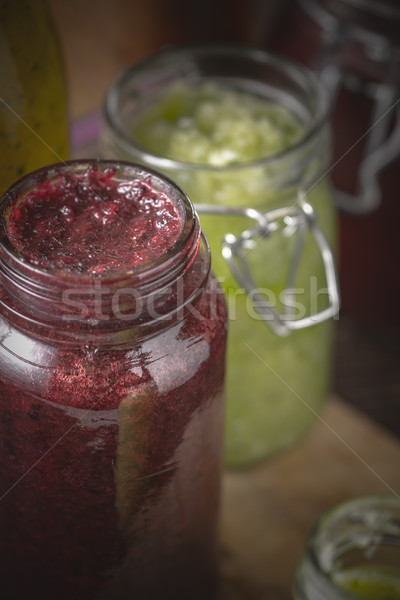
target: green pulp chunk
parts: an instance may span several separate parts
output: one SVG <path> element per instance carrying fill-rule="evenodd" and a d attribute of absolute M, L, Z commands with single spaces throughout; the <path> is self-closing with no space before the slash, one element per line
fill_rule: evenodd
<path fill-rule="evenodd" d="M 211 83 L 191 87 L 183 83 L 178 83 L 171 87 L 162 100 L 151 107 L 141 119 L 134 131 L 134 138 L 151 152 L 177 160 L 190 163 L 217 166 L 233 165 L 268 157 L 279 153 L 292 146 L 301 136 L 303 128 L 298 119 L 285 108 L 277 104 L 239 90 L 235 90 Z"/>
<path fill-rule="evenodd" d="M 137 143 L 154 154 L 179 161 L 176 166 L 163 166 L 162 170 L 182 187 L 195 205 L 206 204 L 233 207 L 252 207 L 262 212 L 282 206 L 290 207 L 296 204 L 299 183 L 281 186 L 276 179 L 290 180 L 289 164 L 259 160 L 280 154 L 301 140 L 306 125 L 286 107 L 252 92 L 209 80 L 197 85 L 182 82 L 173 85 L 135 117 L 132 134 Z M 237 284 L 221 252 L 221 243 L 227 231 L 239 236 L 244 230 L 255 227 L 255 222 L 245 217 L 200 214 L 202 227 L 209 241 L 212 253 L 212 267 L 224 288 L 229 310 L 229 334 L 227 351 L 225 456 L 227 467 L 240 467 L 264 459 L 293 445 L 309 430 L 321 408 L 330 386 L 332 320 L 281 338 L 274 334 L 260 318 L 251 300 Z M 280 233 L 258 240 L 254 249 L 249 249 L 246 255 L 256 283 L 265 297 L 282 310 L 281 293 L 285 286 L 296 235 L 284 235 Z M 296 317 L 305 316 L 302 307 L 319 311 L 327 306 L 326 282 L 321 257 L 314 240 L 308 235 L 295 286 L 298 290 Z M 307 196 L 316 211 L 321 228 L 332 243 L 335 239 L 335 221 L 327 178 L 320 178 Z M 321 172 L 321 156 L 316 156 L 306 168 L 305 180 Z"/>
<path fill-rule="evenodd" d="M 361 599 L 370 600 L 400 600 L 400 570 L 396 569 L 368 567 L 366 568 L 350 569 L 337 574 L 334 578 L 336 585 L 346 591 Z"/>

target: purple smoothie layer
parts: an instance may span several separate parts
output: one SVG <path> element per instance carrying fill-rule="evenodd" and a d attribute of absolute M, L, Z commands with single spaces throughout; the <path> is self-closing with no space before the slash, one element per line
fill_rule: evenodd
<path fill-rule="evenodd" d="M 26 195 L 12 211 L 8 227 L 8 234 L 15 247 L 24 259 L 35 266 L 48 270 L 58 269 L 79 273 L 97 274 L 126 271 L 149 262 L 165 252 L 174 245 L 182 230 L 182 219 L 173 201 L 162 192 L 152 188 L 151 183 L 139 179 L 120 182 L 114 180 L 115 171 L 111 169 L 103 173 L 95 166 L 91 166 L 82 177 L 74 175 L 73 171 L 51 182 L 47 180 Z"/>

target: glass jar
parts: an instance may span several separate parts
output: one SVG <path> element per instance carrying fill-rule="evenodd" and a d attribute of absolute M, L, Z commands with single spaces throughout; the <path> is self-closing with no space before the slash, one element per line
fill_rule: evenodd
<path fill-rule="evenodd" d="M 0 81 L 1 96 L 0 109 L 0 194 L 4 194 L 8 187 L 23 175 L 37 168 L 68 158 L 67 99 L 64 66 L 57 34 L 48 5 L 44 0 L 0 0 L 0 50 L 1 58 Z"/>
<path fill-rule="evenodd" d="M 365 496 L 345 502 L 323 515 L 310 531 L 304 557 L 297 571 L 294 588 L 294 596 L 296 600 L 349 600 L 354 599 L 395 600 L 400 598 L 400 500 L 393 496 Z"/>
<path fill-rule="evenodd" d="M 228 302 L 229 330 L 226 393 L 225 463 L 230 467 L 241 467 L 270 456 L 291 446 L 307 432 L 318 414 L 330 388 L 332 340 L 332 317 L 338 310 L 336 280 L 329 244 L 336 244 L 336 224 L 327 172 L 330 154 L 330 134 L 327 119 L 327 99 L 318 82 L 310 72 L 263 51 L 236 46 L 205 46 L 167 49 L 123 72 L 109 90 L 106 100 L 103 125 L 100 137 L 100 153 L 106 157 L 123 157 L 161 170 L 182 186 L 195 205 L 212 249 L 212 266 L 224 288 Z M 202 157 L 196 162 L 193 157 L 211 130 L 210 139 L 225 117 L 225 106 L 219 107 L 215 119 L 206 117 L 216 108 L 208 100 L 206 86 L 227 90 L 226 113 L 235 105 L 240 117 L 225 126 L 224 135 L 230 136 L 235 148 L 250 134 L 256 136 L 258 128 L 268 128 L 264 141 L 269 147 L 269 154 L 246 159 L 244 155 L 226 164 L 201 164 Z M 196 92 L 206 97 L 197 107 L 207 122 L 194 143 L 186 132 L 193 122 L 192 107 L 197 105 Z M 182 144 L 176 143 L 174 147 L 192 158 L 176 160 L 167 149 L 166 137 L 179 126 Z M 258 124 L 239 112 L 250 102 L 262 116 Z M 208 158 L 215 163 L 231 152 L 232 146 L 219 147 L 217 156 L 212 152 L 215 135 Z M 302 133 L 290 144 L 285 137 L 296 126 Z M 155 123 L 151 144 L 146 144 L 146 129 Z M 281 141 L 278 151 L 269 142 L 278 136 Z M 268 118 L 268 110 L 274 110 L 274 118 L 278 125 Z"/>
<path fill-rule="evenodd" d="M 217 516 L 222 459 L 223 391 L 226 328 L 225 298 L 214 277 L 209 276 L 210 254 L 197 217 L 186 195 L 166 178 L 141 167 L 114 161 L 72 161 L 33 172 L 16 183 L 3 197 L 0 251 L 1 282 L 0 425 L 0 527 L 0 568 L 3 594 L 8 598 L 27 598 L 33 589 L 43 599 L 139 598 L 148 600 L 169 595 L 179 599 L 212 597 L 216 578 Z M 137 245 L 142 249 L 133 261 L 130 256 Z"/>

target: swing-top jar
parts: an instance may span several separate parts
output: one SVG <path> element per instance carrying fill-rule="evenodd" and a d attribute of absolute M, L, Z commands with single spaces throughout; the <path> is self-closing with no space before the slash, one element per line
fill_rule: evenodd
<path fill-rule="evenodd" d="M 222 397 L 226 327 L 225 300 L 214 278 L 209 276 L 210 254 L 195 213 L 185 194 L 166 178 L 141 167 L 110 161 L 73 161 L 39 170 L 18 181 L 3 197 L 0 249 L 1 344 L 0 349 L 0 528 L 0 565 L 2 596 L 12 599 L 29 598 L 32 592 L 44 600 L 64 599 L 199 598 L 212 597 L 216 571 L 216 534 L 222 448 Z"/>
<path fill-rule="evenodd" d="M 334 265 L 329 245 L 335 245 L 335 216 L 331 201 L 327 172 L 330 158 L 330 138 L 327 117 L 328 106 L 325 92 L 309 71 L 263 51 L 240 46 L 207 46 L 169 48 L 123 72 L 108 92 L 100 144 L 103 157 L 127 158 L 163 171 L 180 184 L 195 204 L 212 250 L 212 265 L 226 292 L 229 314 L 226 396 L 226 461 L 229 466 L 243 466 L 287 448 L 302 437 L 313 422 L 330 388 L 332 337 L 332 318 L 338 311 L 338 298 Z"/>

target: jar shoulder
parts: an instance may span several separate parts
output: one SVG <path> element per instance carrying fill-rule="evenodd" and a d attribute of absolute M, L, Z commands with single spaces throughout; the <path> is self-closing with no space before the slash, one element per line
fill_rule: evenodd
<path fill-rule="evenodd" d="M 192 380 L 207 376 L 209 386 L 218 387 L 223 378 L 226 329 L 226 316 L 224 300 L 220 292 L 213 292 L 209 286 L 200 301 L 191 310 L 182 321 L 144 340 L 104 348 L 92 344 L 71 346 L 52 340 L 38 339 L 12 326 L 4 319 L 0 319 L 0 377 L 3 394 L 7 395 L 9 390 L 24 390 L 59 404 L 66 404 L 80 408 L 90 407 L 96 402 L 96 408 L 116 408 L 122 399 L 144 385 L 153 389 L 158 397 L 167 394 L 181 386 L 190 386 Z"/>

